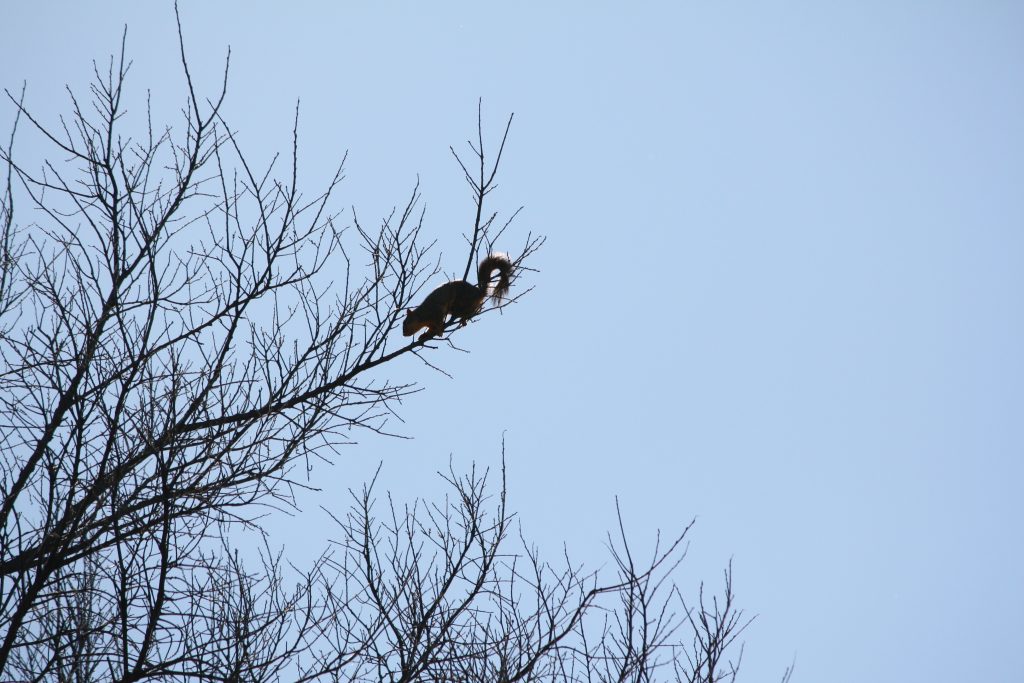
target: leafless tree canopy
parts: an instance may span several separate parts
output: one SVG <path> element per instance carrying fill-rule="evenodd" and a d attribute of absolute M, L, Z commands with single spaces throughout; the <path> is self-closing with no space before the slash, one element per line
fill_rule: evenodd
<path fill-rule="evenodd" d="M 70 113 L 55 124 L 36 117 L 22 92 L 6 92 L 17 118 L 0 156 L 6 168 L 0 228 L 0 680 L 178 680 L 528 681 L 723 680 L 736 675 L 726 649 L 747 624 L 733 604 L 730 571 L 721 597 L 688 608 L 668 578 L 683 554 L 683 535 L 636 563 L 622 534 L 611 545 L 615 574 L 604 580 L 567 560 L 551 565 L 516 535 L 502 485 L 491 491 L 483 473 L 447 474 L 451 495 L 447 501 L 381 505 L 371 486 L 353 494 L 351 510 L 336 518 L 336 537 L 313 567 L 293 567 L 267 541 L 258 562 L 244 563 L 225 535 L 239 525 L 258 529 L 258 518 L 272 508 L 292 506 L 299 476 L 351 440 L 357 428 L 385 434 L 396 403 L 416 387 L 389 374 L 387 363 L 410 352 L 426 362 L 438 341 L 408 343 L 396 333 L 402 312 L 442 269 L 424 235 L 418 188 L 373 230 L 335 208 L 342 167 L 312 194 L 298 189 L 298 111 L 291 153 L 263 168 L 253 168 L 221 111 L 228 80 L 211 99 L 196 93 L 182 41 L 184 103 L 178 123 L 164 126 L 126 107 L 129 66 L 124 51 L 96 70 L 88 94 L 69 92 Z M 486 150 L 483 120 L 478 119 L 476 141 L 456 160 L 472 191 L 473 205 L 465 234 L 467 271 L 497 242 L 507 243 L 509 224 L 486 207 L 508 135 Z M 50 146 L 50 160 L 37 167 L 19 162 L 18 143 L 27 134 Z M 516 275 L 523 275 L 542 240 L 527 235 L 513 255 Z"/>

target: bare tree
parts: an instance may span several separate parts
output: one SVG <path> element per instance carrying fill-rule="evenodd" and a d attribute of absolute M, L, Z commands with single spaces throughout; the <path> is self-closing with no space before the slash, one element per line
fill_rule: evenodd
<path fill-rule="evenodd" d="M 574 564 L 555 571 L 532 549 L 506 550 L 511 525 L 503 485 L 495 509 L 486 507 L 485 476 L 449 474 L 454 500 L 375 514 L 371 486 L 357 496 L 351 514 L 337 519 L 340 538 L 310 568 L 293 568 L 266 542 L 258 562 L 246 564 L 225 538 L 232 527 L 258 529 L 261 514 L 294 504 L 302 474 L 352 440 L 354 428 L 385 434 L 396 403 L 416 387 L 389 379 L 382 366 L 407 353 L 426 359 L 437 340 L 406 342 L 395 334 L 403 310 L 441 269 L 421 235 L 424 218 L 418 188 L 373 230 L 353 216 L 347 230 L 334 203 L 344 161 L 315 195 L 298 189 L 298 111 L 286 170 L 253 168 L 221 112 L 228 77 L 211 100 L 197 96 L 181 39 L 185 103 L 178 128 L 155 125 L 148 109 L 142 136 L 125 133 L 127 63 L 124 46 L 96 76 L 85 102 L 69 89 L 71 115 L 50 127 L 27 107 L 23 94 L 6 93 L 17 114 L 11 136 L 0 154 L 7 170 L 0 213 L 0 495 L 0 680 L 361 680 L 392 681 L 647 680 L 659 669 L 685 680 L 718 681 L 720 655 L 741 629 L 727 582 L 724 615 L 707 619 L 682 609 L 700 639 L 690 667 L 674 637 L 683 621 L 668 609 L 675 593 L 663 572 L 680 559 L 682 536 L 638 568 L 623 542 L 612 553 L 619 573 L 606 584 Z M 508 134 L 508 125 L 493 158 L 486 152 L 480 115 L 470 163 L 454 154 L 472 190 L 474 223 L 466 233 L 467 270 L 505 234 L 515 214 L 502 223 L 487 207 Z M 61 160 L 33 169 L 19 162 L 14 149 L 21 126 L 47 143 Z M 514 258 L 514 277 L 529 271 L 528 259 L 543 241 L 528 235 Z M 35 218 L 24 224 L 14 214 L 24 203 Z M 456 334 L 453 320 L 441 342 Z"/>

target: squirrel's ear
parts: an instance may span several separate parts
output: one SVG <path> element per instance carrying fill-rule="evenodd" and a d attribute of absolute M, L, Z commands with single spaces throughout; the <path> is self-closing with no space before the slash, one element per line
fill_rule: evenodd
<path fill-rule="evenodd" d="M 408 315 L 413 313 L 415 309 L 411 308 L 407 308 L 406 310 L 406 314 Z"/>

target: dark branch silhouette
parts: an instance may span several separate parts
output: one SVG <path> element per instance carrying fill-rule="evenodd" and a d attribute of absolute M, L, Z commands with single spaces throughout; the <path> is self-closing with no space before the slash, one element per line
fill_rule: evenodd
<path fill-rule="evenodd" d="M 280 508 L 296 508 L 296 488 L 310 486 L 308 472 L 364 432 L 388 435 L 400 400 L 419 388 L 396 377 L 390 362 L 410 352 L 439 370 L 424 341 L 405 342 L 399 333 L 403 311 L 441 271 L 425 233 L 419 186 L 375 230 L 362 225 L 354 211 L 345 226 L 335 200 L 345 162 L 312 194 L 299 188 L 298 107 L 286 170 L 279 177 L 277 157 L 264 169 L 253 167 L 222 111 L 228 84 L 227 60 L 220 89 L 209 99 L 196 93 L 178 20 L 185 99 L 178 128 L 154 125 L 147 106 L 142 134 L 129 134 L 126 44 L 104 69 L 96 65 L 87 101 L 68 89 L 71 115 L 50 126 L 26 104 L 25 92 L 7 94 L 16 118 L 0 156 L 5 168 L 0 214 L 0 680 L 227 681 L 651 681 L 656 671 L 681 680 L 715 681 L 736 670 L 722 655 L 745 626 L 732 602 L 731 569 L 722 601 L 676 612 L 671 571 L 682 557 L 684 533 L 637 564 L 623 534 L 611 545 L 614 575 L 606 580 L 567 561 L 558 569 L 513 532 L 503 484 L 491 499 L 484 474 L 446 474 L 451 499 L 379 509 L 372 484 L 354 495 L 351 511 L 335 519 L 338 537 L 310 567 L 294 567 L 261 532 L 260 517 Z M 481 104 L 471 168 L 452 150 L 472 190 L 472 228 L 466 230 L 467 272 L 502 240 L 519 211 L 501 223 L 487 205 L 510 131 L 511 115 L 493 158 L 486 148 Z M 543 239 L 528 235 L 512 261 L 512 293 L 493 308 L 508 306 L 530 290 L 520 282 Z M 19 161 L 15 142 L 28 133 L 51 147 L 51 159 L 35 169 Z M 252 529 L 264 542 L 256 561 L 245 562 L 228 538 L 237 529 Z M 450 342 L 459 321 L 452 319 L 440 338 Z"/>

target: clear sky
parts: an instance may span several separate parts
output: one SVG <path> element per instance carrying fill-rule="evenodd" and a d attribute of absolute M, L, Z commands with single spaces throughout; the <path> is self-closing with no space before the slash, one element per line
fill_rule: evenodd
<path fill-rule="evenodd" d="M 227 115 L 258 162 L 287 147 L 295 102 L 301 97 L 302 179 L 313 193 L 347 149 L 350 153 L 342 197 L 368 222 L 404 200 L 419 173 L 427 206 L 426 232 L 438 236 L 447 272 L 460 271 L 459 235 L 472 221 L 471 206 L 448 148 L 473 135 L 478 96 L 493 139 L 512 110 L 515 120 L 494 209 L 526 207 L 506 248 L 514 249 L 528 230 L 547 235 L 530 296 L 501 316 L 487 316 L 459 334 L 465 354 L 441 348 L 429 358 L 453 374 L 451 380 L 409 360 L 388 370 L 422 382 L 425 389 L 403 405 L 405 441 L 368 435 L 315 477 L 324 490 L 296 519 L 273 522 L 291 554 L 319 547 L 332 531 L 318 504 L 335 508 L 383 460 L 382 483 L 402 497 L 439 491 L 433 471 L 472 462 L 494 467 L 505 434 L 511 497 L 527 535 L 555 555 L 564 541 L 575 557 L 599 563 L 617 495 L 639 546 L 698 517 L 680 583 L 691 595 L 702 578 L 714 583 L 731 556 L 739 602 L 758 619 L 747 633 L 743 680 L 776 680 L 795 654 L 799 681 L 1019 681 L 1024 662 L 1024 4 L 1006 1 L 547 3 L 181 2 L 191 66 L 204 87 L 218 82 L 227 45 L 233 49 Z M 136 112 L 150 87 L 158 112 L 183 103 L 173 15 L 170 2 L 18 2 L 0 1 L 0 86 L 17 89 L 27 80 L 27 104 L 51 123 L 68 108 L 63 84 L 84 91 L 95 59 L 117 50 L 126 23 Z M 0 109 L 5 131 L 12 111 Z"/>

